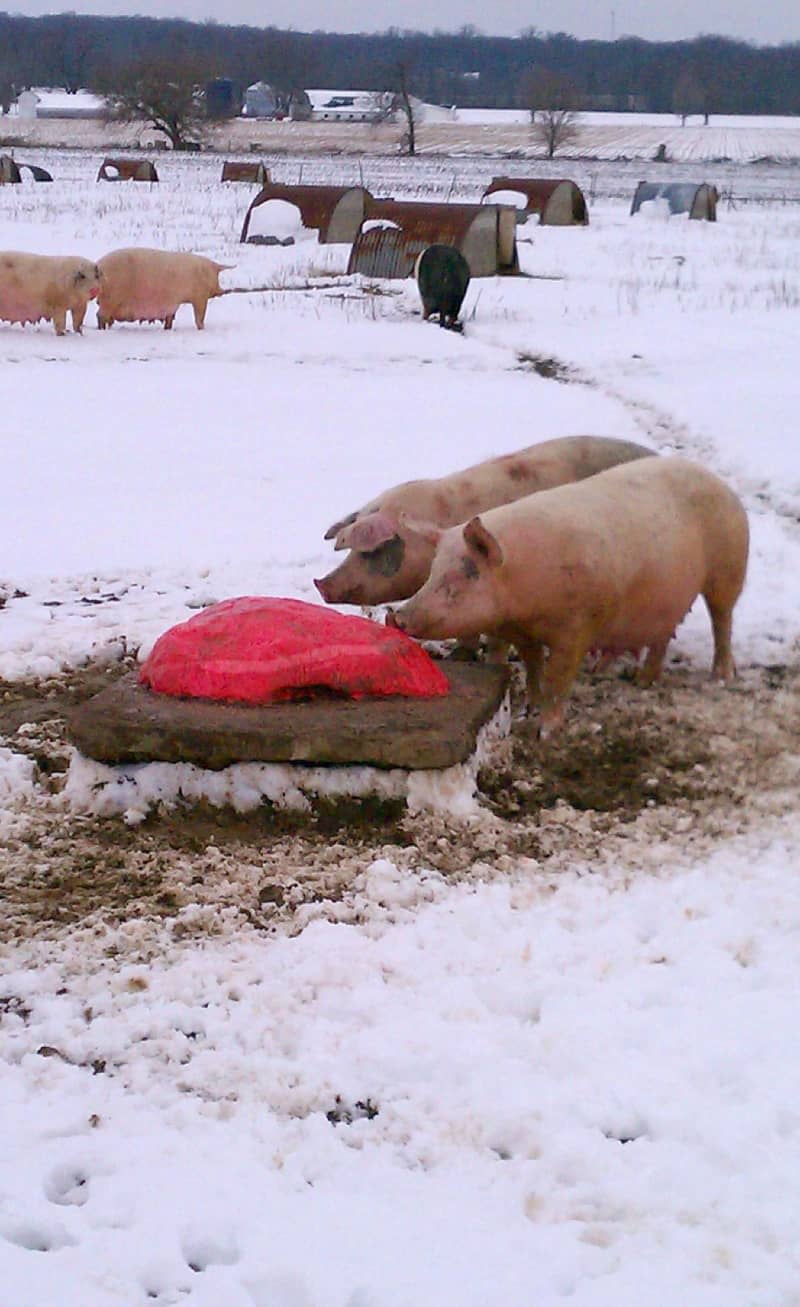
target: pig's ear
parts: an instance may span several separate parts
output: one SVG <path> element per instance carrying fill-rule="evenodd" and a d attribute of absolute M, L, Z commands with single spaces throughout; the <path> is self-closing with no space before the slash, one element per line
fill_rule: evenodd
<path fill-rule="evenodd" d="M 485 528 L 479 516 L 475 516 L 463 526 L 463 537 L 467 545 L 473 549 L 484 558 L 490 567 L 499 567 L 503 561 L 503 551 L 497 539 Z"/>
<path fill-rule="evenodd" d="M 357 512 L 353 512 L 344 518 L 333 523 L 327 530 L 324 535 L 324 540 L 330 540 L 337 536 L 345 527 L 350 525 L 356 520 Z"/>
<path fill-rule="evenodd" d="M 393 514 L 379 510 L 356 520 L 350 525 L 344 527 L 338 534 L 334 546 L 336 550 L 352 549 L 362 552 L 372 552 L 398 534 L 398 520 Z"/>
<path fill-rule="evenodd" d="M 413 518 L 402 512 L 399 517 L 399 525 L 402 529 L 410 534 L 416 535 L 434 546 L 438 545 L 444 533 L 443 529 L 433 523 Z"/>

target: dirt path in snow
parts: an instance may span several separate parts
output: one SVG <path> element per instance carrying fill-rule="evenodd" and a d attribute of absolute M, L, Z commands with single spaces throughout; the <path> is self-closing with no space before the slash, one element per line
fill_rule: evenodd
<path fill-rule="evenodd" d="M 67 931 L 112 929 L 112 947 L 147 957 L 167 928 L 174 937 L 234 931 L 243 925 L 294 930 L 315 916 L 355 919 L 361 909 L 353 884 L 375 858 L 386 858 L 406 870 L 433 868 L 452 881 L 505 875 L 516 868 L 547 881 L 574 866 L 619 877 L 656 873 L 707 854 L 727 839 L 760 827 L 773 832 L 779 819 L 794 812 L 800 771 L 800 665 L 745 668 L 733 688 L 710 685 L 697 671 L 673 662 L 657 688 L 642 691 L 617 671 L 582 678 L 573 695 L 568 725 L 560 738 L 541 745 L 517 721 L 508 759 L 479 776 L 485 816 L 467 825 L 407 814 L 401 803 L 357 801 L 317 804 L 312 816 L 291 814 L 266 805 L 248 817 L 201 806 L 154 815 L 138 827 L 66 813 L 58 798 L 69 753 L 64 720 L 71 706 L 104 687 L 122 668 L 88 668 L 51 682 L 0 685 L 0 745 L 31 756 L 37 767 L 37 799 L 6 818 L 0 849 L 0 887 L 4 904 L 0 932 L 2 940 L 58 936 Z"/>

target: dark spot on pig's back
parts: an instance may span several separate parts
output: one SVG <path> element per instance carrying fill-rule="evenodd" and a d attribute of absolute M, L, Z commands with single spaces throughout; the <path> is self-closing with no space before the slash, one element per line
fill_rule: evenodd
<path fill-rule="evenodd" d="M 532 475 L 531 469 L 524 463 L 519 461 L 513 461 L 508 464 L 506 469 L 509 479 L 513 482 L 517 483 L 531 479 Z"/>
<path fill-rule="evenodd" d="M 362 553 L 361 555 L 370 574 L 389 578 L 396 575 L 403 563 L 405 554 L 405 543 L 399 535 L 395 535 L 391 539 L 372 551 Z"/>

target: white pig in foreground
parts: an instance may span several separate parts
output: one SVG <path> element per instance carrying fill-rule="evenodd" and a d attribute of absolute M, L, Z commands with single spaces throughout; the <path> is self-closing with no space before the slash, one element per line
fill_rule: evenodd
<path fill-rule="evenodd" d="M 97 324 L 102 329 L 119 321 L 163 321 L 164 329 L 171 330 L 178 307 L 186 302 L 192 304 L 197 330 L 203 329 L 209 299 L 225 294 L 219 284 L 219 273 L 229 267 L 200 255 L 143 248 L 129 248 L 114 251 L 102 257 L 99 262 L 102 278 L 98 301 Z"/>
<path fill-rule="evenodd" d="M 541 708 L 540 735 L 547 736 L 562 724 L 565 699 L 585 655 L 591 651 L 609 655 L 647 650 L 639 681 L 648 685 L 659 676 L 670 638 L 700 593 L 711 617 L 714 641 L 713 676 L 729 681 L 736 674 L 731 649 L 732 612 L 744 584 L 748 552 L 748 522 L 742 503 L 718 477 L 686 459 L 652 458 L 622 465 L 581 482 L 546 491 L 490 511 L 450 530 L 427 529 L 436 549 L 429 580 L 415 596 L 386 620 L 412 635 L 426 640 L 489 634 L 515 645 L 526 666 L 529 701 Z"/>
<path fill-rule="evenodd" d="M 428 537 L 415 531 L 412 522 L 400 520 L 403 514 L 444 528 L 465 522 L 470 516 L 543 490 L 588 477 L 620 463 L 652 456 L 655 452 L 634 442 L 595 436 L 572 436 L 545 441 L 440 478 L 405 482 L 388 490 L 328 529 L 325 539 L 335 538 L 335 550 L 351 550 L 342 565 L 314 583 L 326 603 L 377 604 L 402 600 L 414 594 L 428 578 L 435 548 Z"/>
<path fill-rule="evenodd" d="M 80 335 L 88 303 L 98 292 L 100 281 L 99 267 L 89 260 L 75 256 L 50 256 L 11 251 L 0 253 L 0 319 L 16 323 L 36 322 L 43 319 L 52 321 L 57 335 L 65 335 L 67 311 L 71 313 L 73 330 Z"/>

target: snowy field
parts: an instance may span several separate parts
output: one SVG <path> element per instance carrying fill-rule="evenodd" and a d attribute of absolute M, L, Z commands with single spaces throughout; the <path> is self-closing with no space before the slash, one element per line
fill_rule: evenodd
<path fill-rule="evenodd" d="M 800 157 L 800 116 L 712 115 L 707 125 L 701 116 L 690 116 L 684 125 L 675 114 L 586 113 L 576 115 L 574 137 L 559 147 L 557 158 L 561 170 L 583 160 L 648 163 L 663 146 L 670 164 L 657 165 L 661 173 L 671 166 L 738 165 L 756 160 L 774 166 L 795 164 Z M 402 124 L 304 123 L 237 118 L 208 129 L 204 139 L 209 149 L 234 153 L 259 152 L 283 161 L 305 153 L 320 156 L 395 156 L 402 151 Z M 435 160 L 483 158 L 494 154 L 505 168 L 516 159 L 548 168 L 542 144 L 530 123 L 530 115 L 523 110 L 449 109 L 423 105 L 417 112 L 416 137 L 418 156 Z M 153 150 L 154 131 L 147 126 L 55 117 L 25 120 L 13 115 L 0 118 L 0 142 L 23 149 L 70 144 L 93 150 L 137 146 Z"/>
<path fill-rule="evenodd" d="M 50 327 L 0 326 L 3 369 L 0 594 L 0 868 L 6 903 L 0 996 L 0 1307 L 556 1307 L 642 1307 L 797 1307 L 800 1303 L 800 1077 L 797 1058 L 800 663 L 800 455 L 797 437 L 797 360 L 800 355 L 800 208 L 751 202 L 771 185 L 770 169 L 743 168 L 735 181 L 746 202 L 721 209 L 717 225 L 628 213 L 629 198 L 610 199 L 621 173 L 600 171 L 588 229 L 521 229 L 522 277 L 471 282 L 462 337 L 422 322 L 412 283 L 369 284 L 344 276 L 348 249 L 306 241 L 281 249 L 237 245 L 250 188 L 218 184 L 219 159 L 164 160 L 161 185 L 96 185 L 97 155 L 41 151 L 55 183 L 0 188 L 0 248 L 97 256 L 128 243 L 197 251 L 231 265 L 201 334 L 184 307 L 172 332 L 129 325 L 57 338 Z M 578 686 L 562 741 L 539 747 L 517 731 L 511 768 L 487 779 L 482 812 L 467 823 L 389 815 L 283 827 L 268 810 L 242 820 L 179 808 L 133 828 L 94 811 L 88 785 L 75 812 L 64 788 L 70 757 L 57 707 L 92 678 L 144 656 L 163 629 L 211 601 L 247 592 L 317 599 L 313 583 L 334 561 L 321 536 L 330 522 L 397 480 L 440 473 L 550 437 L 582 432 L 628 438 L 705 462 L 739 491 L 751 515 L 752 561 L 733 636 L 741 677 L 734 689 L 707 686 L 711 636 L 700 604 L 679 630 L 660 689 L 644 693 L 612 671 Z M 480 182 L 473 162 L 390 162 L 395 194 L 473 196 Z M 379 162 L 363 161 L 375 191 L 388 179 Z M 339 180 L 344 161 L 333 160 L 312 179 Z"/>

